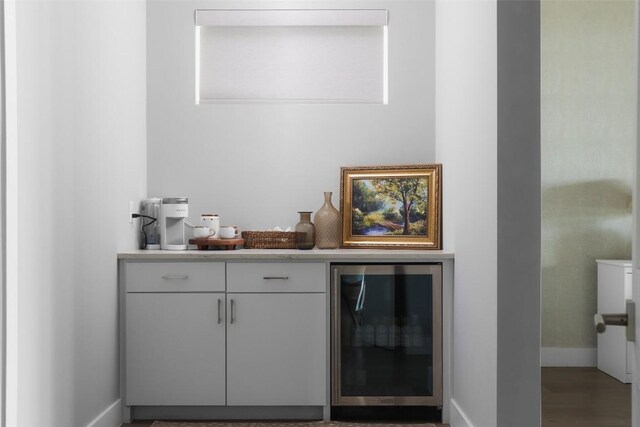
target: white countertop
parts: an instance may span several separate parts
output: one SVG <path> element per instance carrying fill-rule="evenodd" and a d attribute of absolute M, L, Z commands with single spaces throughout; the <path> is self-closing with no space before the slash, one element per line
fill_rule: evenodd
<path fill-rule="evenodd" d="M 238 259 L 248 260 L 263 259 L 339 260 L 376 260 L 429 261 L 454 259 L 454 252 L 431 250 L 393 250 L 371 249 L 315 249 L 307 250 L 285 249 L 237 249 L 235 250 L 198 250 L 176 251 L 154 250 L 137 250 L 121 252 L 117 255 L 118 259 L 139 260 L 188 260 L 211 259 L 231 260 Z"/>
<path fill-rule="evenodd" d="M 627 267 L 631 267 L 632 265 L 632 261 L 630 260 L 615 260 L 599 259 L 595 261 L 598 263 L 605 264 L 607 264 L 616 266 Z"/>

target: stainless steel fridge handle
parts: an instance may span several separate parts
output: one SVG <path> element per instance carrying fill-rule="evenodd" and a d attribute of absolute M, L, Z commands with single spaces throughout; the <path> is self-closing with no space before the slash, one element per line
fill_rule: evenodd
<path fill-rule="evenodd" d="M 333 267 L 333 278 L 330 289 L 331 295 L 331 327 L 333 335 L 330 340 L 331 354 L 332 359 L 331 364 L 331 385 L 332 389 L 331 396 L 332 403 L 336 405 L 339 403 L 339 398 L 341 395 L 341 384 L 340 380 L 341 362 L 339 343 L 341 342 L 341 332 L 339 327 L 340 309 L 340 286 L 339 278 L 340 272 L 339 267 Z"/>

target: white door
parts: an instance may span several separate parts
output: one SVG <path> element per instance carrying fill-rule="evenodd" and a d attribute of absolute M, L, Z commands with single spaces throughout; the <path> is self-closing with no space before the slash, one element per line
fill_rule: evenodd
<path fill-rule="evenodd" d="M 126 388 L 125 397 L 126 405 L 156 406 L 161 405 L 225 405 L 225 350 L 224 293 L 128 293 L 126 297 Z"/>
<path fill-rule="evenodd" d="M 259 294 L 236 294 L 230 293 L 226 296 L 228 301 L 227 336 L 227 405 L 277 405 L 281 406 L 304 405 L 326 405 L 326 295 L 318 293 L 285 294 L 281 293 Z"/>

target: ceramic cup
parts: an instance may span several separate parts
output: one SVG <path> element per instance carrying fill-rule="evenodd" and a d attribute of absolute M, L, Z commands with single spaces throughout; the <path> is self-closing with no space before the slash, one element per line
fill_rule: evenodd
<path fill-rule="evenodd" d="M 219 238 L 219 233 L 220 225 L 219 216 L 215 214 L 201 214 L 201 225 L 209 228 L 210 232 L 208 238 Z"/>
<path fill-rule="evenodd" d="M 238 238 L 239 236 L 239 230 L 237 226 L 221 226 L 219 230 L 219 236 L 224 239 L 229 239 Z"/>
<path fill-rule="evenodd" d="M 212 232 L 209 227 L 203 226 L 195 226 L 193 229 L 193 234 L 194 238 L 200 239 L 201 238 L 208 238 L 213 236 Z"/>

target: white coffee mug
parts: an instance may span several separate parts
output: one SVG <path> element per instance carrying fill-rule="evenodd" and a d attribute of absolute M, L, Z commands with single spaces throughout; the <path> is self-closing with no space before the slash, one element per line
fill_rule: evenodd
<path fill-rule="evenodd" d="M 219 236 L 224 239 L 229 239 L 238 238 L 239 236 L 239 230 L 237 226 L 221 226 L 219 230 Z"/>
<path fill-rule="evenodd" d="M 213 236 L 212 232 L 208 227 L 204 226 L 196 226 L 194 227 L 193 228 L 193 234 L 194 238 L 200 239 L 203 238 L 208 238 Z"/>
<path fill-rule="evenodd" d="M 219 216 L 215 214 L 201 214 L 201 225 L 210 229 L 209 238 L 219 238 L 219 233 L 220 225 Z"/>

